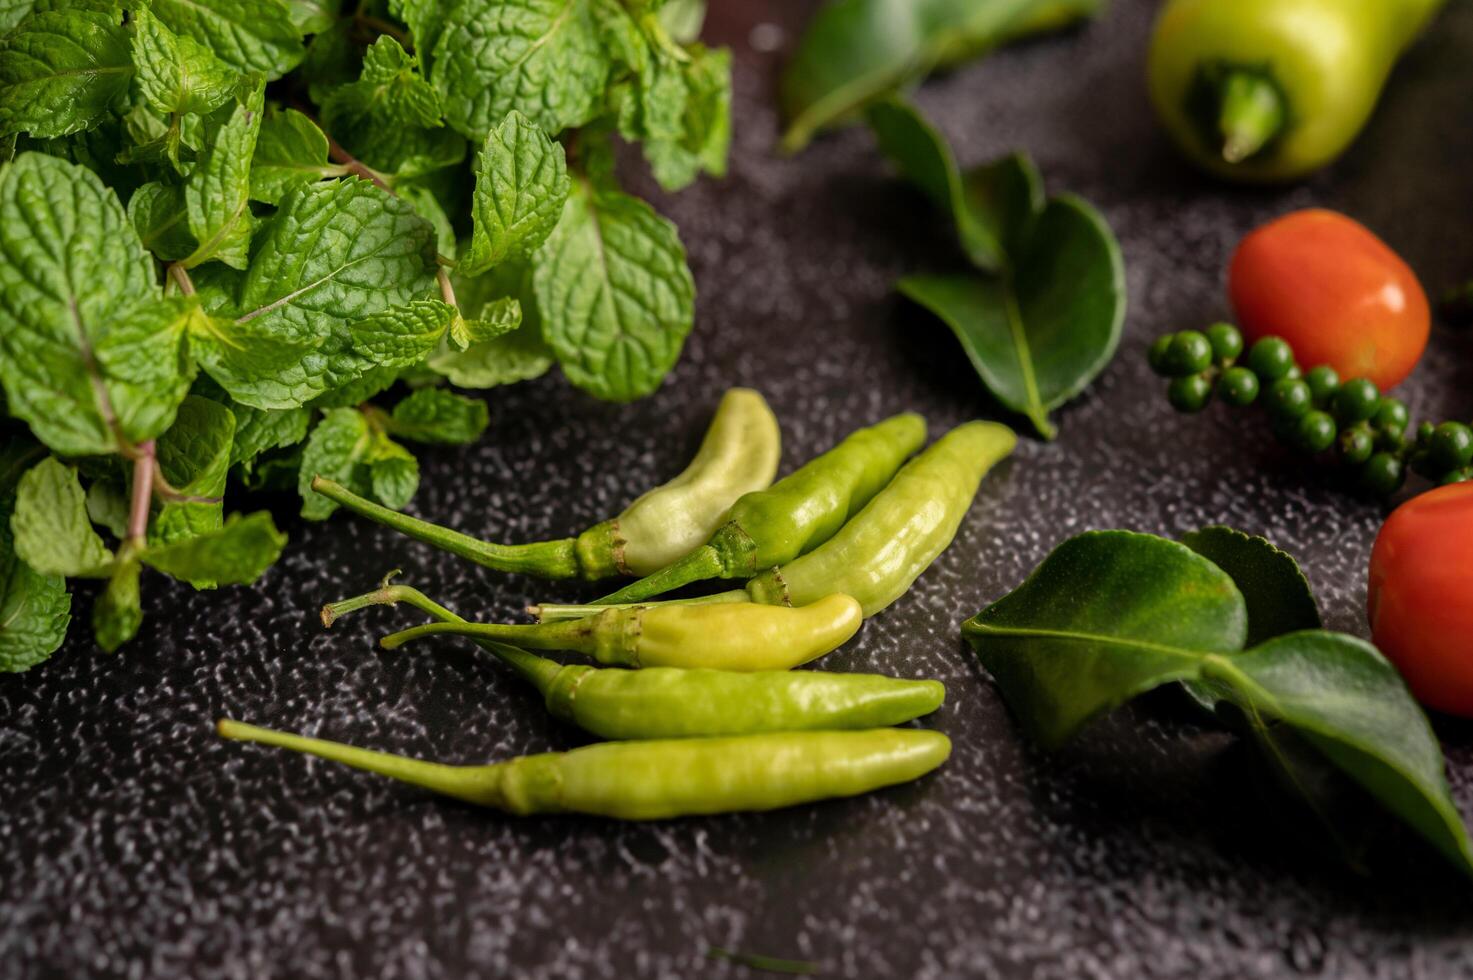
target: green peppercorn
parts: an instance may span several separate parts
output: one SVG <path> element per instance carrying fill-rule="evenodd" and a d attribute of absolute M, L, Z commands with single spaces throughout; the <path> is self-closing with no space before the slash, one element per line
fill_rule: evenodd
<path fill-rule="evenodd" d="M 1330 414 L 1320 410 L 1306 412 L 1299 420 L 1294 431 L 1294 445 L 1308 453 L 1319 453 L 1329 448 L 1335 441 L 1337 429 L 1334 419 Z"/>
<path fill-rule="evenodd" d="M 1178 333 L 1173 337 L 1162 358 L 1163 367 L 1166 374 L 1171 377 L 1180 378 L 1204 372 L 1212 363 L 1212 347 L 1206 336 L 1199 331 L 1187 330 Z"/>
<path fill-rule="evenodd" d="M 1292 350 L 1286 342 L 1276 337 L 1265 337 L 1256 342 L 1247 354 L 1246 366 L 1254 372 L 1262 382 L 1268 383 L 1286 376 L 1296 367 Z"/>
<path fill-rule="evenodd" d="M 1404 482 L 1405 474 L 1401 460 L 1393 454 L 1379 451 L 1363 464 L 1359 472 L 1359 478 L 1362 486 L 1370 492 L 1379 496 L 1388 496 L 1395 492 Z"/>
<path fill-rule="evenodd" d="M 1303 379 L 1282 378 L 1269 385 L 1265 394 L 1265 405 L 1271 414 L 1280 418 L 1291 419 L 1299 418 L 1312 408 L 1312 395 L 1308 385 Z"/>
<path fill-rule="evenodd" d="M 1356 426 L 1341 433 L 1338 442 L 1339 457 L 1347 464 L 1358 465 L 1367 461 L 1374 452 L 1376 441 L 1370 430 L 1363 426 Z"/>
<path fill-rule="evenodd" d="M 1208 327 L 1205 334 L 1211 345 L 1214 356 L 1219 362 L 1228 363 L 1241 356 L 1244 348 L 1244 341 L 1241 333 L 1234 325 L 1224 322 L 1219 322 Z"/>
<path fill-rule="evenodd" d="M 1440 481 L 1440 485 L 1448 485 L 1473 480 L 1473 468 L 1463 468 L 1450 471 L 1443 475 Z"/>
<path fill-rule="evenodd" d="M 1296 379 L 1300 379 L 1303 377 L 1303 373 L 1300 367 L 1296 364 L 1289 368 L 1288 372 L 1284 376 L 1285 378 Z"/>
<path fill-rule="evenodd" d="M 1409 444 L 1403 432 L 1385 429 L 1374 430 L 1376 450 L 1382 450 L 1401 455 L 1408 449 Z"/>
<path fill-rule="evenodd" d="M 1380 393 L 1374 383 L 1364 378 L 1357 378 L 1344 383 L 1335 394 L 1332 403 L 1334 416 L 1342 425 L 1351 425 L 1371 418 L 1379 407 Z"/>
<path fill-rule="evenodd" d="M 1304 374 L 1304 379 L 1309 385 L 1313 398 L 1315 406 L 1322 408 L 1327 406 L 1339 387 L 1340 381 L 1338 374 L 1333 368 L 1327 365 L 1321 365 L 1313 368 Z"/>
<path fill-rule="evenodd" d="M 1195 413 L 1204 409 L 1210 401 L 1212 393 L 1212 382 L 1203 374 L 1195 374 L 1173 379 L 1167 387 L 1167 398 L 1172 407 L 1183 413 Z"/>
<path fill-rule="evenodd" d="M 1233 366 L 1223 372 L 1218 387 L 1218 393 L 1224 402 L 1234 406 L 1245 406 L 1254 402 L 1259 395 L 1260 387 L 1258 376 L 1245 367 Z"/>
<path fill-rule="evenodd" d="M 1436 426 L 1428 446 L 1432 464 L 1437 471 L 1443 472 L 1465 468 L 1473 459 L 1473 429 L 1462 423 L 1449 421 Z"/>
<path fill-rule="evenodd" d="M 1399 399 L 1389 396 L 1383 396 L 1378 403 L 1375 413 L 1372 417 L 1372 422 L 1375 427 L 1383 431 L 1394 431 L 1398 433 L 1404 433 L 1409 423 L 1409 412 L 1407 406 Z"/>
<path fill-rule="evenodd" d="M 1169 377 L 1171 373 L 1167 370 L 1168 354 L 1176 334 L 1165 334 L 1153 342 L 1148 352 L 1148 362 L 1152 371 L 1159 376 Z"/>
<path fill-rule="evenodd" d="M 1435 431 L 1436 427 L 1431 421 L 1425 421 L 1419 424 L 1416 434 L 1416 442 L 1419 448 L 1426 448 L 1430 443 Z"/>

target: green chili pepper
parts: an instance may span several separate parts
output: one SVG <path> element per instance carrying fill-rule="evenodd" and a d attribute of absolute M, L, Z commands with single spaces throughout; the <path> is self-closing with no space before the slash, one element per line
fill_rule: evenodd
<path fill-rule="evenodd" d="M 483 639 L 477 642 L 536 688 L 554 716 L 607 739 L 643 739 L 752 734 L 766 732 L 876 728 L 898 724 L 935 711 L 944 701 L 945 688 L 938 680 L 902 680 L 879 675 L 781 671 L 742 672 L 664 667 L 635 670 L 560 664 L 505 644 Z M 338 616 L 372 604 L 406 602 L 446 622 L 463 623 L 463 619 L 413 588 L 385 583 L 377 591 L 324 606 L 323 622 L 330 625 Z"/>
<path fill-rule="evenodd" d="M 862 625 L 863 615 L 859 602 L 847 595 L 831 594 L 810 603 L 790 608 L 746 602 L 715 604 L 676 604 L 609 608 L 581 619 L 528 625 L 451 622 L 432 623 L 391 634 L 379 642 L 389 650 L 423 636 L 447 633 L 510 642 L 538 649 L 574 650 L 603 663 L 639 667 L 700 667 L 736 671 L 786 670 L 817 658 L 846 642 Z"/>
<path fill-rule="evenodd" d="M 515 545 L 491 544 L 374 504 L 333 481 L 314 477 L 312 488 L 355 513 L 492 569 L 555 579 L 581 578 L 595 580 L 619 575 L 643 575 L 660 568 L 699 545 L 724 521 L 733 502 L 743 495 L 771 484 L 780 456 L 780 434 L 776 418 L 758 391 L 735 387 L 725 394 L 694 460 L 678 477 L 638 498 L 617 517 L 595 525 L 574 538 Z"/>
<path fill-rule="evenodd" d="M 668 566 L 598 601 L 602 604 L 630 603 L 646 599 L 696 581 L 712 578 L 749 578 L 762 570 L 786 563 L 828 540 L 891 479 L 904 460 L 925 443 L 925 419 L 913 413 L 905 413 L 852 433 L 842 442 L 767 489 L 746 494 L 732 506 L 728 521 L 706 543 Z"/>
<path fill-rule="evenodd" d="M 788 564 L 768 570 L 747 583 L 746 588 L 666 605 L 672 608 L 688 602 L 703 603 L 751 602 L 800 605 L 837 590 L 858 599 L 865 616 L 872 616 L 899 598 L 951 541 L 986 472 L 1013 450 L 1017 440 L 1012 430 L 998 423 L 975 421 L 958 426 L 904 466 L 885 489 L 824 545 Z M 589 614 L 593 610 L 618 607 L 543 605 L 533 609 L 546 623 Z"/>
<path fill-rule="evenodd" d="M 458 766 L 438 764 L 262 728 L 222 719 L 217 730 L 223 737 L 286 748 L 389 777 L 448 796 L 520 815 L 539 813 L 581 813 L 630 820 L 654 820 L 689 815 L 768 810 L 829 798 L 851 796 L 916 779 L 940 766 L 951 752 L 946 735 L 928 730 L 886 728 L 845 732 L 792 732 L 726 737 L 602 743 L 563 752 L 526 756 L 487 766 Z"/>
<path fill-rule="evenodd" d="M 1151 93 L 1157 109 L 1172 136 L 1193 159 L 1219 176 L 1256 181 L 1286 180 L 1304 176 L 1337 158 L 1363 128 L 1398 57 L 1445 0 L 1171 0 L 1160 13 L 1151 47 L 1149 69 Z"/>

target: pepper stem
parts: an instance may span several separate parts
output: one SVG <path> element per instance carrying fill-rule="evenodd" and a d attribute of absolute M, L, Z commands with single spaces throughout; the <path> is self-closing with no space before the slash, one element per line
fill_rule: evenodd
<path fill-rule="evenodd" d="M 696 605 L 720 603 L 747 602 L 753 601 L 752 597 L 745 589 L 736 589 L 710 595 L 674 600 L 634 603 L 594 603 L 585 605 L 544 603 L 527 607 L 527 612 L 537 618 L 540 624 L 583 619 L 610 609 L 676 605 Z"/>
<path fill-rule="evenodd" d="M 557 649 L 592 652 L 595 626 L 592 622 L 577 621 L 531 624 L 495 624 L 475 623 L 458 620 L 447 622 L 431 623 L 393 633 L 382 638 L 379 644 L 385 649 L 395 649 L 404 644 L 423 637 L 442 634 L 463 635 L 479 640 L 512 641 L 537 649 Z"/>
<path fill-rule="evenodd" d="M 452 530 L 411 517 L 369 501 L 332 480 L 313 476 L 312 489 L 354 513 L 390 527 L 406 535 L 486 567 L 499 571 L 528 574 L 551 579 L 576 578 L 580 571 L 573 538 L 519 545 L 505 545 L 486 542 Z"/>
<path fill-rule="evenodd" d="M 482 766 L 450 766 L 259 727 L 222 718 L 217 724 L 218 734 L 224 738 L 273 746 L 318 757 L 478 804 L 498 807 L 505 806 L 501 789 L 503 767 L 498 765 Z"/>
<path fill-rule="evenodd" d="M 639 602 L 694 582 L 723 576 L 725 566 L 717 549 L 708 544 L 701 547 L 659 570 L 596 601 L 597 605 L 615 605 Z"/>
<path fill-rule="evenodd" d="M 1221 103 L 1218 126 L 1222 141 L 1221 152 L 1224 160 L 1232 165 L 1242 162 L 1258 153 L 1283 130 L 1286 122 L 1286 107 L 1278 86 L 1260 73 L 1235 69 L 1227 72 L 1220 83 Z"/>

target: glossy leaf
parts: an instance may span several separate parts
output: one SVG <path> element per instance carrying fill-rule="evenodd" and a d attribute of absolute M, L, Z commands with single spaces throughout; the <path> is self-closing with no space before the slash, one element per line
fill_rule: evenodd
<path fill-rule="evenodd" d="M 1071 0 L 1061 4 L 1053 0 L 836 0 L 819 9 L 804 34 L 781 82 L 781 103 L 788 125 L 781 142 L 787 152 L 799 151 L 819 130 L 846 120 L 871 103 L 903 89 L 939 66 L 977 55 L 995 45 L 1033 31 L 1056 29 L 1094 12 L 1099 0 Z M 1038 16 L 1046 8 L 1049 16 Z"/>
<path fill-rule="evenodd" d="M 10 521 L 15 554 L 41 576 L 94 577 L 107 575 L 114 556 L 91 526 L 84 493 L 74 467 L 68 467 L 52 457 L 48 457 L 24 474 L 18 485 Z"/>
<path fill-rule="evenodd" d="M 1006 406 L 1027 416 L 1042 437 L 1052 438 L 1056 432 L 1048 413 L 1079 393 L 1111 361 L 1120 339 L 1127 300 L 1120 248 L 1103 217 L 1084 200 L 1066 194 L 1049 199 L 1040 212 L 1029 218 L 1028 181 L 1019 178 L 1016 166 L 979 171 L 967 196 L 969 212 L 987 216 L 976 225 L 998 229 L 995 240 L 1009 248 L 997 276 L 909 276 L 899 282 L 900 291 L 935 314 L 953 330 L 986 387 Z M 997 186 L 1009 189 L 1006 195 L 988 193 Z"/>
<path fill-rule="evenodd" d="M 597 189 L 583 182 L 570 194 L 561 220 L 535 261 L 534 286 L 544 334 L 572 384 L 606 400 L 626 401 L 652 393 L 675 363 L 693 322 L 694 285 L 676 229 L 643 201 L 618 191 Z"/>
<path fill-rule="evenodd" d="M 550 140 L 522 114 L 513 111 L 487 135 L 475 168 L 476 183 L 472 207 L 473 229 L 471 243 L 459 265 L 465 275 L 476 275 L 508 260 L 524 259 L 542 245 L 562 214 L 570 187 L 563 146 Z"/>
<path fill-rule="evenodd" d="M 37 12 L 23 19 L 13 32 L 0 39 L 0 135 L 23 132 L 37 138 L 59 137 L 94 127 L 110 115 L 126 96 L 134 70 L 127 35 L 122 25 L 121 11 L 68 9 Z"/>
<path fill-rule="evenodd" d="M 276 529 L 269 512 L 263 511 L 243 517 L 237 513 L 217 529 L 167 545 L 151 546 L 142 553 L 142 561 L 160 571 L 187 582 L 199 589 L 213 588 L 219 585 L 248 584 L 255 581 L 278 558 L 287 538 Z"/>
<path fill-rule="evenodd" d="M 119 435 L 137 442 L 152 437 L 159 414 L 149 410 L 157 393 L 101 374 L 91 353 L 111 323 L 118 321 L 136 304 L 159 295 L 152 264 L 115 195 L 89 169 L 31 151 L 0 168 L 0 373 L 10 414 L 27 422 L 39 439 L 63 456 L 108 453 L 120 449 Z"/>
<path fill-rule="evenodd" d="M 1247 646 L 1254 646 L 1285 633 L 1317 629 L 1322 625 L 1316 603 L 1305 575 L 1292 557 L 1262 537 L 1250 535 L 1230 527 L 1213 525 L 1182 535 L 1181 542 L 1214 563 L 1232 578 L 1245 599 L 1248 615 Z"/>
<path fill-rule="evenodd" d="M 1272 738 L 1275 725 L 1288 726 L 1293 738 L 1302 739 L 1467 872 L 1473 873 L 1473 850 L 1447 788 L 1440 749 L 1425 718 L 1394 669 L 1372 646 L 1355 638 L 1314 629 L 1286 634 L 1242 652 L 1248 629 L 1248 606 L 1226 571 L 1182 545 L 1149 535 L 1111 531 L 1086 533 L 1061 544 L 1020 587 L 964 624 L 962 631 L 996 681 L 1021 724 L 1045 745 L 1057 746 L 1097 713 L 1164 684 L 1183 680 L 1203 682 L 1250 717 L 1259 732 Z"/>

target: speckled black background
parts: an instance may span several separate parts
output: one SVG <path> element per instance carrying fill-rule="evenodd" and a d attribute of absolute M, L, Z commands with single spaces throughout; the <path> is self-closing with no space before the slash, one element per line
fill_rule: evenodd
<path fill-rule="evenodd" d="M 1241 190 L 1206 182 L 1172 155 L 1145 105 L 1141 64 L 1154 2 L 1117 0 L 1103 20 L 1074 35 L 1024 45 L 926 86 L 918 96 L 970 164 L 1018 146 L 1034 153 L 1051 187 L 1085 194 L 1109 216 L 1126 252 L 1131 306 L 1121 353 L 1086 395 L 1060 413 L 1056 445 L 1028 441 L 986 483 L 953 548 L 896 604 L 826 665 L 945 679 L 950 699 L 930 721 L 956 742 L 951 762 L 915 786 L 785 812 L 629 826 L 586 819 L 508 819 L 297 756 L 217 741 L 210 724 L 220 714 L 448 761 L 488 760 L 579 743 L 501 668 L 454 643 L 382 655 L 373 638 L 411 616 L 379 609 L 321 631 L 318 604 L 367 589 L 389 567 L 464 613 L 511 618 L 545 586 L 481 572 L 373 526 L 341 518 L 310 528 L 278 507 L 293 542 L 259 587 L 198 594 L 148 576 L 144 630 L 118 657 L 95 652 L 81 627 L 49 665 L 0 680 L 0 973 L 6 976 L 738 978 L 750 971 L 706 958 L 711 944 L 816 961 L 825 975 L 1025 978 L 1465 977 L 1473 974 L 1473 892 L 1413 845 L 1396 849 L 1392 875 L 1366 881 L 1317 856 L 1227 741 L 1157 700 L 1118 713 L 1052 757 L 1027 746 L 958 638 L 957 623 L 1016 584 L 1060 539 L 1087 528 L 1122 527 L 1172 534 L 1218 520 L 1268 535 L 1305 562 L 1330 626 L 1363 634 L 1364 566 L 1382 510 L 1343 495 L 1274 444 L 1258 424 L 1220 410 L 1186 420 L 1168 412 L 1141 355 L 1155 334 L 1226 314 L 1220 273 L 1238 236 L 1272 215 L 1314 203 L 1345 209 L 1382 234 L 1436 287 L 1473 270 L 1473 6 L 1456 2 L 1404 63 L 1368 132 L 1333 170 L 1287 191 Z M 760 387 L 782 419 L 788 468 L 858 425 L 907 408 L 925 412 L 937 432 L 973 415 L 998 416 L 947 333 L 891 294 L 897 275 L 954 264 L 946 224 L 886 171 L 863 131 L 827 137 L 796 160 L 773 155 L 775 70 L 812 4 L 717 2 L 707 35 L 737 51 L 732 176 L 668 197 L 641 185 L 680 226 L 699 287 L 698 324 L 679 367 L 658 395 L 629 407 L 595 403 L 553 376 L 490 394 L 491 430 L 476 448 L 429 453 L 415 510 L 474 533 L 520 541 L 562 535 L 603 517 L 685 465 L 721 389 L 737 383 Z M 1473 341 L 1440 330 L 1406 392 L 1419 412 L 1466 416 L 1473 407 Z M 1455 797 L 1473 816 L 1473 729 L 1441 720 Z M 75 609 L 84 622 L 92 600 L 84 586 Z"/>

